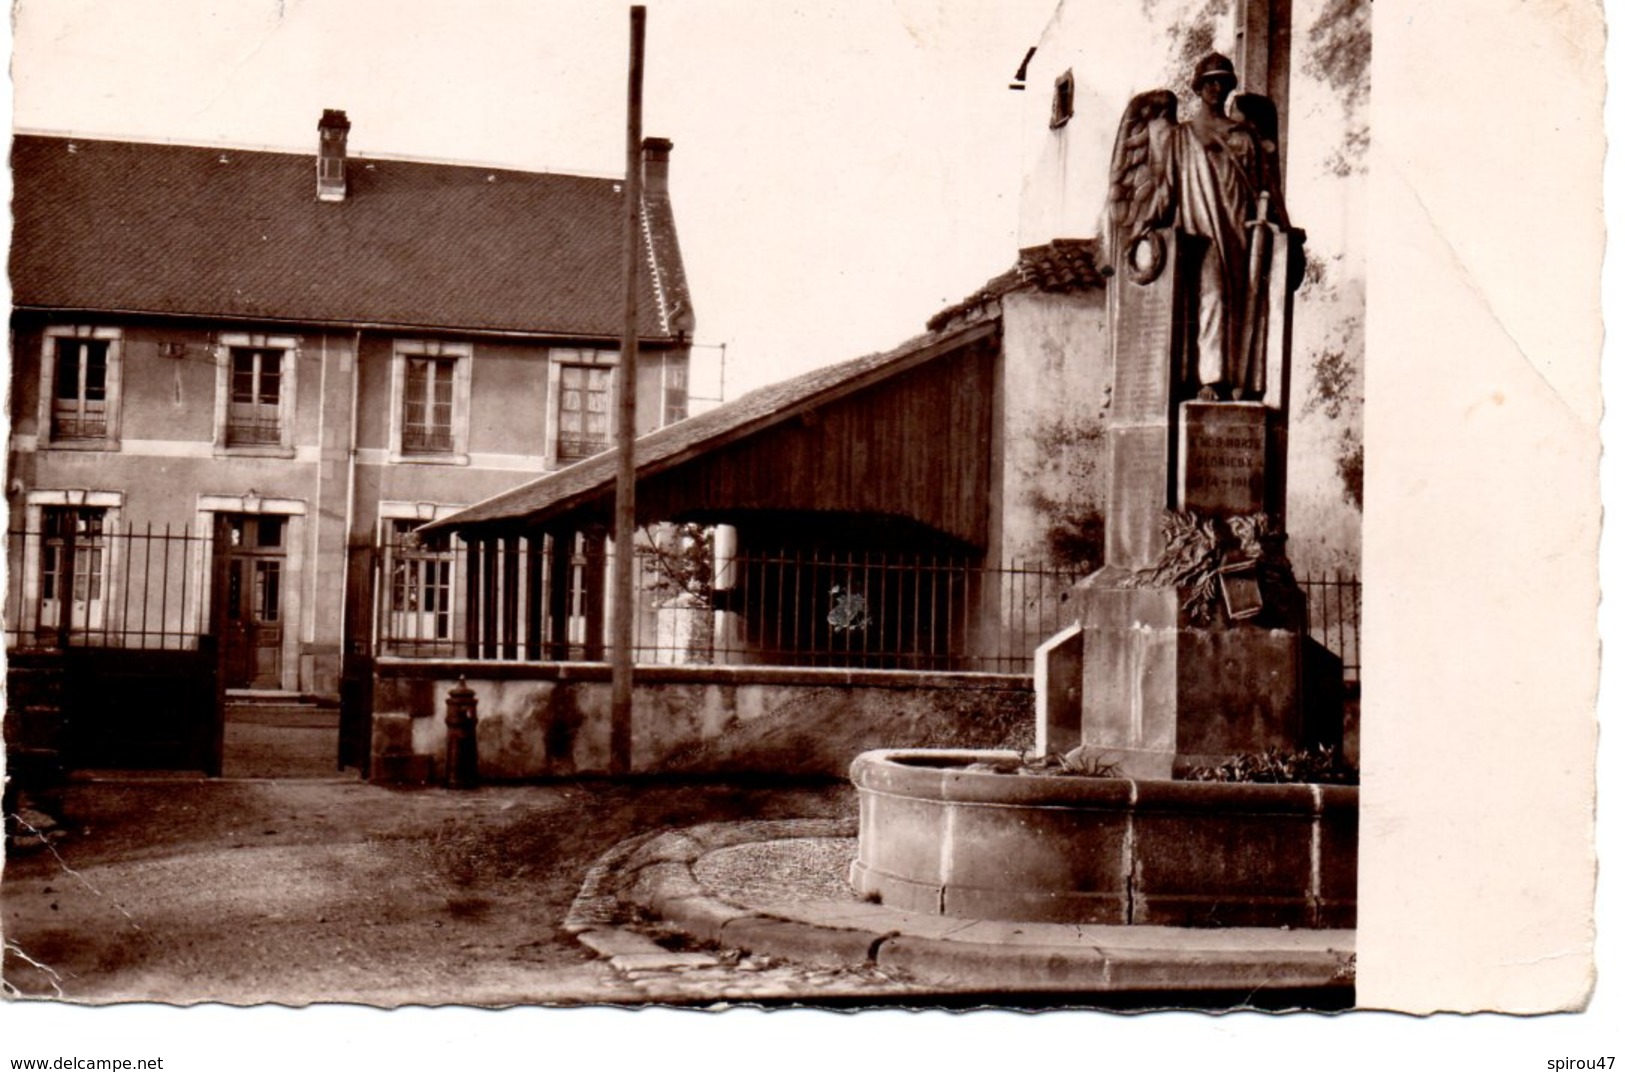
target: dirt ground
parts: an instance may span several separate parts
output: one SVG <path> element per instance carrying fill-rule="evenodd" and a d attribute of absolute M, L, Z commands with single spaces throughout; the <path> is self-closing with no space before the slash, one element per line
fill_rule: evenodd
<path fill-rule="evenodd" d="M 388 790 L 352 780 L 201 780 L 77 782 L 63 792 L 61 837 L 9 853 L 0 890 L 7 995 L 100 1003 L 117 1001 L 426 1004 L 592 1003 L 647 1000 L 559 928 L 587 870 L 599 855 L 634 834 L 721 820 L 836 817 L 856 814 L 855 792 L 843 783 L 577 782 L 458 790 Z"/>

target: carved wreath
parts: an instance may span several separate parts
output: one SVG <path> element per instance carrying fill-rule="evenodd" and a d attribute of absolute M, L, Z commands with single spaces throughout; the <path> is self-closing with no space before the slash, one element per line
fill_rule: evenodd
<path fill-rule="evenodd" d="M 1155 565 L 1134 572 L 1130 585 L 1137 588 L 1174 586 L 1181 595 L 1181 609 L 1199 623 L 1212 621 L 1221 603 L 1219 575 L 1226 566 L 1241 562 L 1257 562 L 1261 572 L 1292 574 L 1283 549 L 1285 537 L 1266 514 L 1232 516 L 1221 520 L 1184 511 L 1166 511 L 1161 522 L 1165 548 Z"/>

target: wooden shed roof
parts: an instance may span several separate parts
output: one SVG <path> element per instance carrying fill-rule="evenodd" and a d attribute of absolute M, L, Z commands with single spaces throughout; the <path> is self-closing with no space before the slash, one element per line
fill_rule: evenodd
<path fill-rule="evenodd" d="M 992 318 L 956 330 L 920 335 L 893 349 L 824 368 L 749 393 L 706 412 L 640 437 L 635 446 L 640 521 L 669 520 L 677 513 L 702 509 L 808 509 L 811 480 L 824 484 L 815 508 L 873 512 L 889 498 L 898 516 L 911 517 L 971 543 L 981 543 L 990 420 L 991 370 L 979 344 L 998 336 L 999 322 Z M 615 456 L 611 450 L 471 506 L 425 527 L 427 531 L 543 526 L 573 513 L 605 512 L 614 488 Z M 799 481 L 784 467 L 798 455 L 816 472 Z M 915 487 L 930 502 L 912 503 L 896 482 Z M 733 482 L 725 491 L 706 488 L 721 478 Z M 954 475 L 930 469 L 957 465 Z"/>

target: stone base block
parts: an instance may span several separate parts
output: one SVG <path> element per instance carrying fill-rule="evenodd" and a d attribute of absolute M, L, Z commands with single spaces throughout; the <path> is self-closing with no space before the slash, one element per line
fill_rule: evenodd
<path fill-rule="evenodd" d="M 1120 764 L 1126 776 L 1165 779 L 1175 770 L 1216 763 L 1232 755 L 1271 748 L 1296 749 L 1304 743 L 1302 704 L 1302 633 L 1296 629 L 1266 628 L 1247 623 L 1199 624 L 1185 620 L 1176 589 L 1088 586 L 1080 591 L 1083 646 L 1081 736 L 1086 748 Z"/>
<path fill-rule="evenodd" d="M 1077 716 L 1081 699 L 1083 643 L 1081 626 L 1074 624 L 1059 632 L 1037 648 L 1034 660 L 1034 687 L 1037 712 L 1035 747 L 1040 754 L 1063 754 L 1081 744 L 1081 729 Z"/>

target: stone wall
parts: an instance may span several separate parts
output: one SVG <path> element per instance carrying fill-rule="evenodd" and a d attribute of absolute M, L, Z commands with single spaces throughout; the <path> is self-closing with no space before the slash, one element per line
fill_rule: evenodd
<path fill-rule="evenodd" d="M 1014 675 L 730 667 L 651 667 L 638 669 L 634 692 L 632 769 L 637 774 L 729 774 L 844 777 L 854 757 L 868 749 L 904 747 L 1032 747 L 1032 678 Z M 604 664 L 525 664 L 379 658 L 375 670 L 371 776 L 378 782 L 435 782 L 444 774 L 446 696 L 461 677 L 477 697 L 480 777 L 495 780 L 601 774 L 609 772 L 610 679 Z"/>
<path fill-rule="evenodd" d="M 1003 298 L 1003 355 L 998 390 L 1000 436 L 996 445 L 995 507 L 997 511 L 988 561 L 1037 560 L 1087 573 L 1101 566 L 1106 460 L 1105 416 L 1111 371 L 1103 289 L 1082 293 L 1015 292 Z"/>

